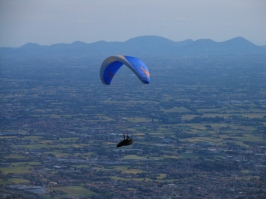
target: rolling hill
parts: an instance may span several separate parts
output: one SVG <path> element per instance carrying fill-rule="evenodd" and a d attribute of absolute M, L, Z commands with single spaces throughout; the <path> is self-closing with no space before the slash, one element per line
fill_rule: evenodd
<path fill-rule="evenodd" d="M 61 43 L 48 46 L 44 46 L 33 43 L 28 43 L 18 48 L 0 48 L 0 53 L 1 57 L 17 57 L 21 56 L 26 57 L 79 57 L 102 56 L 106 56 L 118 54 L 125 54 L 137 56 L 189 56 L 212 55 L 224 55 L 247 54 L 266 54 L 266 50 L 265 46 L 258 46 L 241 37 L 237 37 L 223 42 L 218 42 L 208 39 L 202 39 L 194 41 L 190 39 L 178 42 L 173 41 L 159 36 L 142 36 L 130 39 L 124 42 L 112 42 L 100 41 L 92 43 L 86 43 L 78 41 L 68 44 Z"/>

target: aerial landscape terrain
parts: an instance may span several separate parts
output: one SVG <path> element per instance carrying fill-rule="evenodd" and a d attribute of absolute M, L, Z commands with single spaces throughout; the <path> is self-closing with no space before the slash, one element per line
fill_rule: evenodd
<path fill-rule="evenodd" d="M 146 36 L 131 39 L 125 42 L 106 42 L 102 41 L 90 44 L 75 42 L 71 44 L 58 44 L 47 46 L 29 43 L 19 48 L 0 48 L 0 199 L 23 198 L 33 199 L 88 198 L 94 199 L 109 198 L 133 198 L 138 199 L 145 198 L 228 198 L 251 199 L 266 198 L 266 47 L 255 45 L 241 37 L 222 42 L 215 42 L 211 40 L 189 40 L 174 42 L 160 37 Z M 125 54 L 139 57 L 145 62 L 151 75 L 150 85 L 142 84 L 133 72 L 126 67 L 122 67 L 115 76 L 110 86 L 103 85 L 99 77 L 99 70 L 102 62 L 108 55 Z M 123 138 L 123 134 L 127 134 L 135 140 L 131 146 L 117 148 L 116 146 Z"/>

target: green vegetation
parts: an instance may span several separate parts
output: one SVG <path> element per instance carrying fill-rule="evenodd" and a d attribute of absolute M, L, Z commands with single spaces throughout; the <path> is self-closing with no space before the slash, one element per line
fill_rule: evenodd
<path fill-rule="evenodd" d="M 11 174 L 19 174 L 30 173 L 31 171 L 30 169 L 33 167 L 27 166 L 21 165 L 23 166 L 6 167 L 0 167 L 0 171 L 4 173 Z"/>
<path fill-rule="evenodd" d="M 53 193 L 58 193 L 59 190 L 61 194 L 60 193 L 60 198 L 64 197 L 68 197 L 83 196 L 90 196 L 95 195 L 97 194 L 84 188 L 79 186 L 69 186 L 65 187 L 59 187 L 49 188 L 49 190 Z"/>

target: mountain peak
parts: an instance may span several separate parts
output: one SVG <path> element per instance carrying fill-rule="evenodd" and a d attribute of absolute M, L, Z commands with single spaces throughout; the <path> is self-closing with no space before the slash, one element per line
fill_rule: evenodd
<path fill-rule="evenodd" d="M 213 43 L 217 43 L 211 39 L 199 39 L 194 42 L 196 43 L 209 43 L 207 44 Z"/>
<path fill-rule="evenodd" d="M 32 43 L 30 42 L 26 44 L 20 47 L 20 48 L 24 49 L 22 48 L 26 49 L 33 48 L 40 47 L 42 46 L 36 43 Z"/>
<path fill-rule="evenodd" d="M 87 43 L 79 41 L 76 41 L 70 44 L 73 46 L 78 47 L 86 46 L 87 44 Z"/>
<path fill-rule="evenodd" d="M 222 42 L 225 43 L 230 43 L 232 45 L 249 45 L 256 46 L 256 45 L 242 37 L 236 37 L 234 38 L 233 38 L 229 40 Z"/>
<path fill-rule="evenodd" d="M 160 43 L 164 42 L 162 43 L 167 42 L 174 42 L 166 38 L 159 36 L 147 35 L 145 36 L 141 36 L 133 38 L 130 39 L 126 41 L 127 43 L 136 42 L 143 42 L 148 43 L 157 42 L 157 43 L 160 42 Z"/>
<path fill-rule="evenodd" d="M 240 37 L 236 37 L 228 40 L 229 41 L 243 41 L 241 42 L 245 41 L 246 43 L 246 41 L 250 42 L 244 38 L 239 36 Z"/>
<path fill-rule="evenodd" d="M 75 41 L 71 44 L 75 45 L 86 44 L 85 42 L 79 41 Z"/>

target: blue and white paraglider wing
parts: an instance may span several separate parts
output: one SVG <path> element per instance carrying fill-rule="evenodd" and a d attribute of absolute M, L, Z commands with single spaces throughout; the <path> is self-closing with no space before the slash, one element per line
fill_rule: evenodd
<path fill-rule="evenodd" d="M 145 84 L 149 84 L 150 80 L 150 75 L 149 71 L 147 67 L 143 61 L 139 59 L 134 57 L 121 55 L 116 55 L 118 56 L 111 56 L 105 59 L 102 64 L 101 66 L 100 73 L 100 77 L 103 84 L 110 85 L 111 82 L 113 78 L 117 72 L 121 67 L 121 66 L 125 65 L 133 71 L 140 80 L 141 82 Z"/>

